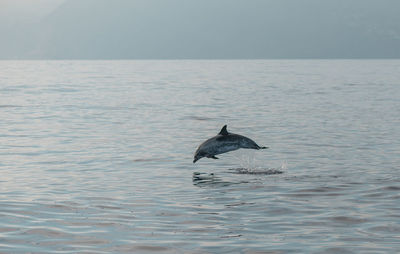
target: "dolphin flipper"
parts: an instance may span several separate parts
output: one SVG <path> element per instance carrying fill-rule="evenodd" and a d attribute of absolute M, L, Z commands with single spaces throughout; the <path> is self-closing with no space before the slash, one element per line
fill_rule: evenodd
<path fill-rule="evenodd" d="M 219 158 L 213 155 L 214 156 L 210 156 L 209 158 L 218 159 L 219 159 Z"/>

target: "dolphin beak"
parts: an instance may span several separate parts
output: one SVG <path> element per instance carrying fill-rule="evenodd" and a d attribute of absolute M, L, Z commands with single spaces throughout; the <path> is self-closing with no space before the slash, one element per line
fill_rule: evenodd
<path fill-rule="evenodd" d="M 195 158 L 193 161 L 194 164 L 198 159 Z"/>

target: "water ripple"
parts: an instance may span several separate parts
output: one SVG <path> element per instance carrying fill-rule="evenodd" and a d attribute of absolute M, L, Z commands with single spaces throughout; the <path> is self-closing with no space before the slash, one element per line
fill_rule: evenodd
<path fill-rule="evenodd" d="M 0 253 L 398 253 L 400 242 L 400 179 L 399 174 L 400 156 L 400 111 L 399 61 L 314 60 L 199 61 L 0 61 L 0 130 Z M 196 164 L 192 164 L 193 153 L 201 141 L 216 134 L 225 123 L 234 131 L 250 137 L 271 148 L 265 151 L 239 150 L 221 155 L 219 160 L 203 159 Z"/>

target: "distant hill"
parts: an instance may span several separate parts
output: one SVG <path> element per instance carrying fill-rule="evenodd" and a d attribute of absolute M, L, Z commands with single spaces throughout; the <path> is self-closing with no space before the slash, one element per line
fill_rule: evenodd
<path fill-rule="evenodd" d="M 0 58 L 92 59 L 176 59 L 199 58 L 203 59 L 258 58 L 400 58 L 400 0 L 338 0 L 332 1 L 310 0 L 112 0 L 67 0 L 44 19 L 27 26 L 19 27 L 18 35 L 5 36 L 0 45 Z"/>

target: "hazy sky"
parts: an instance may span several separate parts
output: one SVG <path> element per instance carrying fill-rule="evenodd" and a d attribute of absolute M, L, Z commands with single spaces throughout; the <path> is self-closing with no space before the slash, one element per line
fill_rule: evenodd
<path fill-rule="evenodd" d="M 143 59 L 230 58 L 400 58 L 400 1 L 394 0 L 203 0 L 0 0 L 0 59 Z"/>
<path fill-rule="evenodd" d="M 0 20 L 3 22 L 7 21 L 12 23 L 23 22 L 31 22 L 39 19 L 47 15 L 53 11 L 63 2 L 66 0 L 0 0 Z"/>

